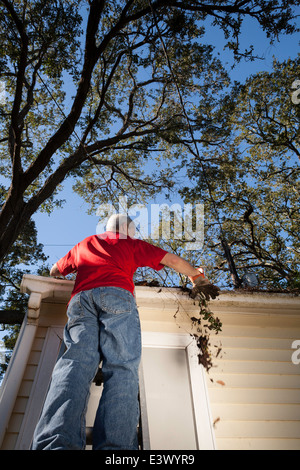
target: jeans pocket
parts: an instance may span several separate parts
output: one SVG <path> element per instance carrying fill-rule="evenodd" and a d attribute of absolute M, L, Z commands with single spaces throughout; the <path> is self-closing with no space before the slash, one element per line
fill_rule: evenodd
<path fill-rule="evenodd" d="M 131 293 L 123 289 L 117 288 L 109 288 L 101 292 L 101 306 L 104 311 L 109 314 L 119 314 L 130 313 L 132 310 L 132 302 L 133 298 Z"/>
<path fill-rule="evenodd" d="M 68 320 L 67 327 L 68 329 L 84 316 L 84 312 L 81 305 L 80 299 L 81 293 L 79 293 L 72 298 L 68 307 L 67 314 Z"/>

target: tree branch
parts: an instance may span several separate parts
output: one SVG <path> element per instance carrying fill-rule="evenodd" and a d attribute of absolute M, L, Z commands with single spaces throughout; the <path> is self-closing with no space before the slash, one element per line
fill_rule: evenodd
<path fill-rule="evenodd" d="M 11 123 L 9 129 L 9 148 L 11 157 L 13 174 L 12 179 L 11 193 L 15 192 L 18 187 L 20 181 L 20 177 L 23 171 L 22 168 L 20 154 L 21 143 L 22 123 L 19 119 L 19 113 L 22 101 L 22 95 L 26 66 L 28 50 L 28 37 L 26 33 L 25 27 L 14 8 L 13 4 L 7 0 L 1 0 L 5 6 L 13 20 L 19 33 L 21 41 L 21 46 L 18 63 L 18 67 L 16 79 L 16 90 L 11 115 Z"/>

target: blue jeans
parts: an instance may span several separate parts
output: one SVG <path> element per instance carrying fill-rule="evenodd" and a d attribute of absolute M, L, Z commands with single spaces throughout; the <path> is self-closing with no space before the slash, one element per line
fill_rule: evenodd
<path fill-rule="evenodd" d="M 122 449 L 137 450 L 137 426 L 139 417 L 138 396 L 138 371 L 141 354 L 141 337 L 139 316 L 135 300 L 130 292 L 116 287 L 100 287 L 76 294 L 71 300 L 68 309 L 68 322 L 64 331 L 65 352 L 57 362 L 53 372 L 50 386 L 41 416 L 35 431 L 32 450 L 80 450 L 85 448 L 85 417 L 91 383 L 97 371 L 101 359 L 104 386 L 93 429 L 93 449 Z"/>

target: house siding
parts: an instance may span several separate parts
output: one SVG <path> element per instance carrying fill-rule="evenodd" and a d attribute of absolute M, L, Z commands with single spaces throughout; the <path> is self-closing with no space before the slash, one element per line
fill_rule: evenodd
<path fill-rule="evenodd" d="M 300 340 L 300 298 L 279 295 L 222 293 L 220 297 L 211 303 L 211 309 L 219 317 L 223 324 L 222 332 L 218 335 L 211 335 L 211 349 L 216 352 L 221 345 L 221 352 L 217 358 L 213 358 L 213 367 L 206 376 L 217 450 L 253 450 L 257 449 L 300 450 L 300 365 L 293 365 L 291 358 L 294 351 L 291 347 L 293 341 Z M 31 416 L 37 416 L 32 397 L 34 393 L 38 393 L 39 383 L 46 366 L 50 381 L 50 371 L 57 355 L 64 325 L 66 321 L 66 306 L 73 286 L 68 282 L 42 278 L 41 284 L 49 283 L 51 293 L 41 302 L 40 315 L 33 321 L 37 326 L 33 343 L 2 444 L 1 449 L 6 450 L 26 448 L 30 436 L 26 436 L 28 425 L 32 428 Z M 143 331 L 173 333 L 195 333 L 189 318 L 195 315 L 199 309 L 186 295 L 175 289 L 138 287 L 136 293 Z M 39 278 L 35 276 L 24 276 L 29 292 L 31 283 L 39 284 Z M 51 365 L 46 362 L 50 360 L 48 353 L 51 341 L 57 337 L 54 350 L 51 354 Z"/>
<path fill-rule="evenodd" d="M 224 325 L 221 336 L 222 352 L 213 362 L 214 366 L 207 376 L 207 382 L 216 437 L 217 449 L 224 450 L 300 450 L 300 365 L 293 364 L 291 358 L 293 351 L 291 345 L 295 338 L 300 338 L 300 328 L 295 325 L 293 329 L 286 327 L 283 314 L 281 327 L 228 326 Z M 267 323 L 272 325 L 272 320 Z"/>
<path fill-rule="evenodd" d="M 4 439 L 2 445 L 1 450 L 8 450 L 15 449 L 17 442 L 20 430 L 26 410 L 37 368 L 38 368 L 39 361 L 43 346 L 45 337 L 48 329 L 44 327 L 38 327 L 36 333 L 31 352 L 30 353 L 23 377 L 16 399 Z"/>

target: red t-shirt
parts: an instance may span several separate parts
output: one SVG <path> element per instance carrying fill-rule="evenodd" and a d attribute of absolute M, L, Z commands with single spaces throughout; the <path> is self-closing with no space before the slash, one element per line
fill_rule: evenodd
<path fill-rule="evenodd" d="M 71 298 L 77 293 L 86 290 L 102 286 L 109 286 L 120 287 L 129 291 L 133 294 L 134 290 L 133 275 L 138 267 L 148 266 L 158 271 L 164 267 L 160 262 L 167 252 L 162 249 L 142 240 L 128 237 L 112 232 L 106 232 L 100 235 L 95 235 L 88 237 L 76 245 L 62 258 L 56 263 L 60 273 L 64 276 L 76 271 L 77 275 Z"/>

